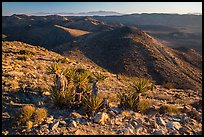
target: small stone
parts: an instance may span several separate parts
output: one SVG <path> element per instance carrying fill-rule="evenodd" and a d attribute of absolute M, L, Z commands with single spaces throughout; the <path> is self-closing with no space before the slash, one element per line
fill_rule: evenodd
<path fill-rule="evenodd" d="M 170 134 L 171 135 L 179 135 L 179 132 L 176 130 L 172 130 Z"/>
<path fill-rule="evenodd" d="M 46 119 L 46 123 L 49 123 L 47 124 L 52 123 L 53 123 L 54 117 L 52 116 Z"/>
<path fill-rule="evenodd" d="M 166 124 L 164 120 L 160 117 L 156 118 L 156 121 L 158 125 L 165 126 Z"/>
<path fill-rule="evenodd" d="M 109 119 L 109 118 L 108 114 L 103 112 L 104 113 L 100 112 L 96 114 L 93 119 L 95 121 L 93 122 L 99 123 L 103 123 Z"/>
<path fill-rule="evenodd" d="M 59 121 L 54 122 L 51 126 L 52 131 L 53 130 L 57 129 L 58 125 L 59 125 Z"/>
<path fill-rule="evenodd" d="M 75 112 L 72 112 L 71 115 L 73 118 L 82 118 L 82 117 L 79 113 Z"/>
<path fill-rule="evenodd" d="M 178 122 L 173 122 L 174 128 L 178 130 L 182 127 L 180 123 Z"/>
<path fill-rule="evenodd" d="M 134 133 L 133 129 L 132 129 L 129 127 L 128 126 L 128 130 L 131 134 L 135 134 Z"/>
<path fill-rule="evenodd" d="M 166 127 L 169 129 L 173 129 L 174 127 L 173 122 L 170 121 L 166 123 Z"/>
<path fill-rule="evenodd" d="M 155 120 L 150 120 L 150 125 L 153 126 L 153 127 L 158 129 L 159 127 Z"/>
<path fill-rule="evenodd" d="M 62 120 L 60 122 L 61 125 L 66 125 L 67 124 L 66 121 Z"/>
<path fill-rule="evenodd" d="M 69 125 L 70 126 L 77 127 L 77 125 L 76 121 L 72 120 Z"/>
<path fill-rule="evenodd" d="M 173 129 L 174 128 L 178 130 L 182 127 L 179 122 L 171 122 L 171 121 L 167 123 L 166 126 L 168 129 Z"/>
<path fill-rule="evenodd" d="M 10 118 L 10 114 L 9 116 L 8 112 L 4 112 L 3 114 L 2 112 L 2 118 L 9 119 Z"/>
<path fill-rule="evenodd" d="M 45 128 L 46 129 L 50 127 L 46 124 L 45 124 L 40 126 L 41 128 Z"/>
<path fill-rule="evenodd" d="M 165 132 L 163 130 L 159 130 L 153 133 L 155 135 L 165 135 Z"/>

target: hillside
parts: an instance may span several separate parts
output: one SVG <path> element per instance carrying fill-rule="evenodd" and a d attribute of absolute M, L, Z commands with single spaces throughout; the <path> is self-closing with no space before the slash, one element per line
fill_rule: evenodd
<path fill-rule="evenodd" d="M 119 98 L 117 97 L 117 93 L 128 90 L 130 84 L 135 81 L 135 77 L 128 77 L 124 75 L 116 75 L 100 67 L 91 60 L 85 57 L 83 52 L 77 51 L 69 54 L 70 58 L 65 58 L 58 54 L 39 46 L 35 46 L 20 42 L 15 41 L 11 42 L 5 41 L 2 44 L 2 134 L 9 135 L 92 135 L 96 135 L 101 134 L 106 135 L 111 134 L 116 135 L 202 135 L 202 94 L 194 90 L 172 89 L 168 89 L 160 85 L 155 85 L 155 89 L 142 93 L 145 102 L 149 102 L 151 105 L 145 108 L 148 110 L 144 112 L 137 112 L 119 107 Z M 108 119 L 101 119 L 101 122 L 94 120 L 95 118 L 88 117 L 83 111 L 84 111 L 83 107 L 75 108 L 71 109 L 67 106 L 62 109 L 57 108 L 50 100 L 51 88 L 54 83 L 54 74 L 48 73 L 47 67 L 55 62 L 57 62 L 64 68 L 83 68 L 92 72 L 99 72 L 108 77 L 99 83 L 99 97 L 104 98 L 108 98 L 110 108 L 103 112 L 98 112 L 97 115 L 100 115 L 100 113 L 107 114 Z M 47 113 L 48 113 L 41 123 L 34 124 L 30 121 L 31 126 L 27 125 L 19 126 L 15 123 L 17 114 L 25 105 L 30 105 L 39 108 L 47 109 Z M 140 31 L 128 28 L 122 28 L 122 34 L 132 31 L 130 32 L 144 35 L 144 33 Z M 172 109 L 163 114 L 161 111 L 163 104 L 172 105 Z M 115 31 L 118 33 L 121 29 Z M 175 112 L 179 110 L 179 114 Z"/>
<path fill-rule="evenodd" d="M 68 43 L 58 47 L 58 48 L 63 47 L 61 52 L 68 50 L 75 51 L 74 49 L 80 50 L 86 57 L 90 59 L 98 65 L 108 70 L 113 73 L 118 74 L 124 74 L 128 76 L 147 77 L 152 79 L 158 83 L 156 84 L 162 84 L 166 82 L 174 83 L 177 88 L 188 89 L 192 89 L 201 91 L 202 77 L 202 67 L 197 64 L 202 64 L 202 57 L 199 53 L 192 49 L 192 52 L 188 52 L 176 50 L 169 48 L 163 43 L 159 40 L 151 36 L 147 33 L 140 30 L 134 27 L 121 27 L 109 31 L 87 35 L 88 36 L 83 36 L 73 42 Z"/>

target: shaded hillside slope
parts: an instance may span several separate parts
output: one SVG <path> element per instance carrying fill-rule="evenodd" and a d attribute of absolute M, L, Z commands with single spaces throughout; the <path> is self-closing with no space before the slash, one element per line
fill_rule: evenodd
<path fill-rule="evenodd" d="M 157 40 L 148 34 L 136 28 L 132 27 L 121 27 L 123 28 L 118 28 L 111 31 L 104 32 L 82 37 L 74 43 L 62 45 L 69 47 L 77 48 L 85 54 L 89 58 L 97 64 L 105 68 L 114 73 L 118 74 L 122 73 L 130 76 L 145 77 L 149 77 L 156 81 L 159 85 L 166 82 L 171 82 L 175 84 L 179 88 L 184 88 L 201 89 L 202 77 L 202 73 L 201 66 L 198 66 L 198 64 L 202 63 L 202 59 L 200 55 L 196 51 L 188 57 L 188 56 L 181 56 L 182 53 L 174 50 L 167 47 Z M 190 63 L 188 60 L 183 58 L 190 58 L 195 55 L 197 56 L 193 60 L 194 63 Z M 75 46 L 72 45 L 75 44 Z"/>

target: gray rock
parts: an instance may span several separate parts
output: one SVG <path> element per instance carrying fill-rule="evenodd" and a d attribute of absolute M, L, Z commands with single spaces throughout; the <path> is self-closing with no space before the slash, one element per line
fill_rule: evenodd
<path fill-rule="evenodd" d="M 138 124 L 136 128 L 135 129 L 136 134 L 141 134 L 143 132 L 143 128 L 142 125 Z"/>
<path fill-rule="evenodd" d="M 173 122 L 170 121 L 166 123 L 166 127 L 169 129 L 173 129 L 174 127 Z"/>
<path fill-rule="evenodd" d="M 112 110 L 114 113 L 119 114 L 120 110 L 119 108 L 115 107 L 111 107 L 110 110 Z"/>
<path fill-rule="evenodd" d="M 146 121 L 142 118 L 138 118 L 137 117 L 136 122 L 141 124 L 145 122 Z"/>
<path fill-rule="evenodd" d="M 166 125 L 167 128 L 170 129 L 174 129 L 174 128 L 178 130 L 182 127 L 179 122 L 173 122 L 169 121 Z"/>
<path fill-rule="evenodd" d="M 59 121 L 55 121 L 52 125 L 51 123 L 51 130 L 53 130 L 57 129 L 59 125 Z"/>
<path fill-rule="evenodd" d="M 152 134 L 157 135 L 165 135 L 165 132 L 163 130 L 159 130 L 157 131 L 156 131 Z"/>
<path fill-rule="evenodd" d="M 165 126 L 166 124 L 164 120 L 160 117 L 156 118 L 156 121 L 158 125 Z"/>

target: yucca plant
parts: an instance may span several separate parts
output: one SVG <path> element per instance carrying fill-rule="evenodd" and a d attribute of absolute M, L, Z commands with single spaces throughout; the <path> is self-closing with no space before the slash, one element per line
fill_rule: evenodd
<path fill-rule="evenodd" d="M 47 72 L 51 74 L 54 74 L 61 69 L 60 63 L 59 65 L 57 62 L 54 62 L 52 65 L 47 67 Z"/>
<path fill-rule="evenodd" d="M 73 81 L 76 74 L 77 69 L 73 68 L 67 69 L 69 68 L 65 69 L 62 71 L 64 76 L 70 81 Z"/>
<path fill-rule="evenodd" d="M 89 81 L 88 77 L 89 77 L 91 73 L 87 71 L 82 72 L 84 73 L 77 73 L 75 76 L 73 82 L 74 80 L 74 83 L 80 87 L 82 87 L 82 85 L 87 84 Z"/>
<path fill-rule="evenodd" d="M 50 98 L 51 102 L 55 104 L 54 105 L 60 108 L 63 108 L 69 105 L 70 107 L 74 104 L 73 103 L 75 96 L 74 92 L 75 92 L 73 87 L 71 88 L 69 88 L 64 91 L 58 91 L 56 87 L 57 86 L 53 86 L 51 89 L 51 93 Z"/>
<path fill-rule="evenodd" d="M 87 95 L 83 96 L 82 96 L 84 101 L 82 102 L 84 107 L 85 111 L 87 111 L 89 115 L 94 116 L 95 114 L 103 104 L 103 98 L 102 100 L 99 96 L 91 95 L 89 96 Z"/>
<path fill-rule="evenodd" d="M 122 94 L 120 93 L 119 92 L 118 96 L 120 99 L 121 100 L 120 105 L 122 107 L 126 107 L 124 108 L 136 110 L 139 103 L 139 97 L 137 96 L 135 96 L 134 91 L 133 93 L 130 89 L 128 92 L 125 93 L 127 94 L 123 93 Z"/>
<path fill-rule="evenodd" d="M 143 93 L 149 90 L 149 88 L 150 90 L 153 84 L 152 81 L 151 81 L 147 79 L 141 78 L 143 79 L 137 79 L 131 87 L 130 90 L 129 90 L 125 93 L 119 93 L 118 96 L 120 100 L 120 106 L 123 107 L 130 109 L 137 110 L 138 110 L 138 106 L 140 102 L 141 97 L 141 93 Z"/>

